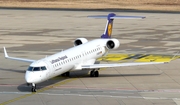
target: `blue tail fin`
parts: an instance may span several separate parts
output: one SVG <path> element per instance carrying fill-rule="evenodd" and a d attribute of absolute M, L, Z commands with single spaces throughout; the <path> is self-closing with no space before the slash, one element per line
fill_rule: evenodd
<path fill-rule="evenodd" d="M 102 34 L 101 38 L 111 38 L 112 31 L 114 18 L 110 18 L 116 16 L 116 14 L 112 13 L 110 13 L 107 17 L 107 21 L 105 29 L 103 35 Z"/>
<path fill-rule="evenodd" d="M 111 38 L 112 33 L 113 23 L 114 19 L 142 19 L 146 17 L 138 16 L 117 16 L 117 15 L 113 13 L 109 13 L 107 17 L 107 15 L 102 15 L 88 16 L 90 18 L 107 18 L 107 21 L 105 29 L 103 35 L 102 34 L 101 38 Z"/>

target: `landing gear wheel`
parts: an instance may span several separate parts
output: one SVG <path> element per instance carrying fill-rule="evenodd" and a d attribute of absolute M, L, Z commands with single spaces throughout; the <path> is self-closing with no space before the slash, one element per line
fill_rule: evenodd
<path fill-rule="evenodd" d="M 90 73 L 90 77 L 93 77 L 94 73 L 94 71 L 91 71 Z"/>
<path fill-rule="evenodd" d="M 97 71 L 94 72 L 94 77 L 99 77 L 99 72 Z"/>
<path fill-rule="evenodd" d="M 31 90 L 32 92 L 36 92 L 36 90 L 33 86 Z"/>
<path fill-rule="evenodd" d="M 66 72 L 60 75 L 68 77 L 70 76 L 70 72 Z"/>
<path fill-rule="evenodd" d="M 90 77 L 99 77 L 99 72 L 94 70 L 93 69 L 90 73 Z"/>
<path fill-rule="evenodd" d="M 38 91 L 36 89 L 36 84 L 32 83 L 32 87 L 31 91 L 34 92 Z"/>
<path fill-rule="evenodd" d="M 68 78 L 70 76 L 70 72 L 66 72 L 65 74 Z"/>

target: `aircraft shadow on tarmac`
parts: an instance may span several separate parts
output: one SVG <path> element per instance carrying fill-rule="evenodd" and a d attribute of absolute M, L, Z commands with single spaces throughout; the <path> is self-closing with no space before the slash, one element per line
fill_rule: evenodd
<path fill-rule="evenodd" d="M 113 77 L 126 76 L 148 76 L 161 75 L 161 73 L 156 73 L 158 74 L 102 74 L 98 76 L 101 77 Z"/>
<path fill-rule="evenodd" d="M 128 76 L 147 76 L 160 75 L 164 72 L 160 71 L 158 72 L 160 73 L 142 73 L 136 74 L 138 73 L 134 74 L 121 74 L 123 73 L 119 74 L 102 74 L 104 73 L 101 74 L 100 72 L 99 77 L 90 77 L 89 70 L 82 70 L 84 71 L 79 71 L 71 72 L 71 73 L 70 77 L 73 78 L 78 78 L 76 77 L 81 78 L 94 78 L 109 77 L 113 77 Z"/>
<path fill-rule="evenodd" d="M 70 77 L 68 77 L 58 76 L 47 81 L 37 84 L 37 89 L 40 90 L 38 89 L 42 89 L 44 88 L 52 85 L 52 86 L 57 83 L 59 83 L 64 80 L 71 78 L 94 78 L 109 77 L 113 77 L 128 76 L 150 76 L 159 75 L 163 73 L 159 73 L 143 74 L 100 74 L 99 77 L 90 77 L 89 74 L 89 70 L 84 70 L 83 72 L 81 71 L 70 72 Z M 31 92 L 31 86 L 27 86 L 27 84 L 25 83 L 20 85 L 16 88 L 20 91 L 23 92 Z"/>
<path fill-rule="evenodd" d="M 82 71 L 70 72 L 70 77 L 66 77 L 62 76 L 61 75 L 53 78 L 47 81 L 45 81 L 41 83 L 37 84 L 37 90 L 39 90 L 52 85 L 52 86 L 57 83 L 59 83 L 64 80 L 71 78 L 80 78 L 86 75 L 86 76 L 90 76 L 88 74 L 89 70 L 87 71 L 88 70 L 83 70 L 83 73 Z M 27 86 L 27 84 L 25 83 L 20 85 L 16 88 L 20 91 L 23 92 L 31 92 L 31 86 Z"/>
<path fill-rule="evenodd" d="M 48 86 L 50 86 L 57 83 L 62 81 L 68 79 L 68 77 L 57 76 L 57 77 L 51 79 L 47 81 L 45 81 L 41 83 L 37 84 L 37 90 L 43 89 L 44 88 Z M 25 83 L 20 85 L 16 88 L 20 91 L 23 92 L 31 92 L 32 85 L 31 87 L 31 85 L 29 86 L 28 87 L 26 83 Z"/>

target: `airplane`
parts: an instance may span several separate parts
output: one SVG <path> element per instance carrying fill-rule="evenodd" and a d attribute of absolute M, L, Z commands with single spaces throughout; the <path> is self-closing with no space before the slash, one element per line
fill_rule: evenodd
<path fill-rule="evenodd" d="M 12 57 L 8 56 L 5 46 L 4 48 L 4 52 L 5 58 L 18 61 L 31 63 L 26 71 L 25 75 L 25 79 L 27 83 L 27 84 L 32 86 L 31 91 L 31 92 L 35 92 L 37 91 L 36 86 L 36 84 L 40 83 L 57 76 L 59 75 L 63 75 L 68 76 L 71 71 L 84 70 L 90 70 L 90 76 L 93 77 L 98 77 L 99 75 L 98 69 L 103 68 L 115 67 L 130 66 L 142 65 L 157 64 L 162 64 L 166 62 L 137 62 L 123 63 L 103 64 L 99 64 L 95 63 L 98 58 L 102 57 L 107 55 L 110 50 L 112 50 L 117 49 L 120 45 L 120 44 L 119 40 L 115 38 L 111 38 L 112 30 L 113 23 L 114 19 L 142 19 L 146 17 L 138 16 L 119 16 L 113 13 L 109 13 L 108 15 L 88 16 L 90 18 L 107 18 L 107 21 L 104 32 L 101 36 L 101 38 L 96 39 L 89 41 L 85 38 L 79 38 L 75 39 L 74 44 L 74 46 L 70 48 L 39 60 L 35 60 L 22 58 Z"/>

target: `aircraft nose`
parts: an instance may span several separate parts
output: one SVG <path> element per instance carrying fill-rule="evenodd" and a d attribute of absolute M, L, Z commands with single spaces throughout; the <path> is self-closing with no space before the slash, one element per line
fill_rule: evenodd
<path fill-rule="evenodd" d="M 34 82 L 33 79 L 33 73 L 32 72 L 26 71 L 25 78 L 26 82 L 29 83 L 33 83 Z"/>

